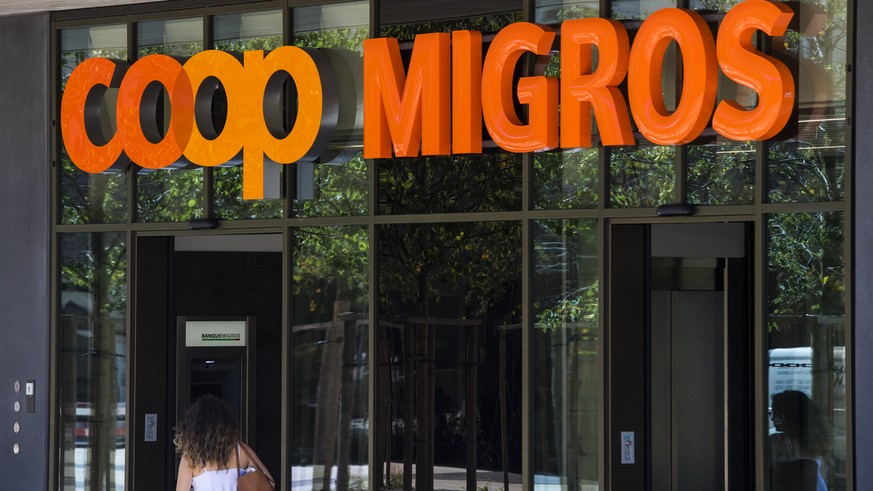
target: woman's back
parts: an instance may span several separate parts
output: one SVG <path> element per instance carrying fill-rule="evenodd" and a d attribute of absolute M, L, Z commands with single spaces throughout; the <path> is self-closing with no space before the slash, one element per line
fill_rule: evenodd
<path fill-rule="evenodd" d="M 219 399 L 210 395 L 205 395 L 195 401 L 177 425 L 174 441 L 178 453 L 182 455 L 182 460 L 179 466 L 176 487 L 176 491 L 236 491 L 239 469 L 246 470 L 250 467 L 264 468 L 257 456 L 249 447 L 242 443 L 236 421 L 225 404 Z M 271 483 L 275 482 L 266 470 L 264 471 Z"/>
<path fill-rule="evenodd" d="M 207 470 L 200 474 L 193 477 L 192 482 L 192 487 L 194 491 L 237 491 L 237 470 L 235 467 L 230 469 Z"/>

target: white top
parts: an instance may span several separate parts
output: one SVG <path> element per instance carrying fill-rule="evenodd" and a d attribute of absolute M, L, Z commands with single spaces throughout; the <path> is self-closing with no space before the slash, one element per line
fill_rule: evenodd
<path fill-rule="evenodd" d="M 230 469 L 212 470 L 205 471 L 201 474 L 194 477 L 192 483 L 194 491 L 237 491 L 237 470 L 235 467 Z"/>

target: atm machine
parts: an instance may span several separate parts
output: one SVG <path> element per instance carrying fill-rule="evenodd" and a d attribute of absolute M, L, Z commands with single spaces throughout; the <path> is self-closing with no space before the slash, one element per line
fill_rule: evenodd
<path fill-rule="evenodd" d="M 243 317 L 197 317 L 179 316 L 177 320 L 177 336 L 176 409 L 177 418 L 181 418 L 192 402 L 203 395 L 210 394 L 220 398 L 226 403 L 239 422 L 242 438 L 250 445 L 254 445 L 255 429 L 255 387 L 256 363 L 255 352 L 255 318 L 251 316 Z"/>

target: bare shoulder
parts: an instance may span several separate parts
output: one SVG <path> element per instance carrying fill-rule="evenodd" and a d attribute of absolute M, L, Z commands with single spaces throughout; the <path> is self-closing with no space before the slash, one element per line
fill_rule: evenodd
<path fill-rule="evenodd" d="M 240 461 L 241 467 L 247 467 L 254 464 L 253 459 L 257 459 L 255 451 L 245 443 L 241 442 L 239 445 L 241 450 L 240 455 Z"/>

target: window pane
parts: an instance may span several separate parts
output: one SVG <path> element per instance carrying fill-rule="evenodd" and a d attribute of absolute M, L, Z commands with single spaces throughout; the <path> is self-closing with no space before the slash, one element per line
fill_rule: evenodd
<path fill-rule="evenodd" d="M 59 382 L 61 450 L 60 479 L 66 487 L 74 482 L 74 489 L 88 489 L 123 490 L 125 485 L 126 385 L 126 304 L 127 300 L 126 281 L 127 253 L 124 233 L 61 234 L 59 242 L 61 279 L 60 284 L 60 353 Z"/>
<path fill-rule="evenodd" d="M 624 20 L 630 19 L 644 19 L 653 12 L 666 8 L 676 7 L 676 0 L 614 0 L 612 3 L 612 18 Z"/>
<path fill-rule="evenodd" d="M 754 202 L 756 149 L 753 142 L 736 142 L 718 136 L 713 143 L 704 145 L 696 144 L 687 146 L 688 168 L 687 183 L 688 203 L 695 205 L 733 205 L 750 204 Z"/>
<path fill-rule="evenodd" d="M 676 148 L 672 146 L 640 146 L 634 147 L 616 147 L 610 153 L 610 206 L 616 208 L 656 207 L 660 205 L 674 203 L 675 171 L 675 156 Z"/>
<path fill-rule="evenodd" d="M 141 22 L 137 24 L 137 37 L 138 57 L 141 58 L 150 54 L 163 54 L 171 56 L 188 57 L 203 50 L 203 30 L 201 18 L 192 18 L 188 19 L 179 19 Z"/>
<path fill-rule="evenodd" d="M 532 417 L 534 486 L 538 489 L 597 489 L 600 482 L 598 467 L 600 443 L 598 437 L 600 396 L 602 392 L 599 347 L 598 269 L 596 220 L 555 220 L 534 222 L 533 245 L 532 309 L 534 318 L 532 368 L 533 413 Z"/>
<path fill-rule="evenodd" d="M 395 37 L 401 40 L 412 40 L 416 34 L 435 32 L 447 32 L 464 29 L 477 30 L 483 33 L 495 33 L 508 24 L 522 20 L 523 1 L 519 0 L 484 0 L 473 2 L 458 2 L 454 0 L 441 0 L 425 2 L 406 0 L 381 0 L 380 16 L 380 37 Z"/>
<path fill-rule="evenodd" d="M 349 216 L 366 215 L 369 211 L 368 202 L 367 165 L 361 153 L 363 141 L 363 76 L 362 45 L 369 32 L 369 2 L 351 2 L 337 4 L 295 8 L 293 12 L 294 22 L 294 45 L 311 48 L 333 48 L 327 52 L 337 73 L 341 105 L 347 110 L 341 110 L 338 123 L 330 149 L 314 164 L 295 165 L 293 169 L 296 174 L 296 187 L 293 204 L 295 215 L 308 217 L 327 216 Z"/>
<path fill-rule="evenodd" d="M 599 154 L 597 147 L 573 152 L 544 152 L 534 154 L 533 164 L 534 184 L 532 191 L 533 207 L 537 209 L 558 209 L 591 208 L 596 207 L 598 203 L 598 184 Z"/>
<path fill-rule="evenodd" d="M 61 224 L 74 224 L 123 223 L 127 221 L 127 207 L 128 191 L 125 175 L 118 171 L 99 174 L 91 174 L 81 171 L 71 161 L 64 146 L 62 146 L 60 187 L 61 203 Z M 60 31 L 61 42 L 60 67 L 62 90 L 74 68 L 86 59 L 93 57 L 102 57 L 125 61 L 128 57 L 127 42 L 127 30 L 125 25 L 105 26 L 68 29 Z M 117 88 L 109 88 L 106 92 L 100 111 L 108 117 L 102 118 L 103 134 L 110 137 L 115 131 L 114 119 L 115 101 L 117 97 Z"/>
<path fill-rule="evenodd" d="M 535 14 L 537 23 L 546 24 L 556 24 L 566 20 L 581 18 L 585 18 L 598 17 L 600 0 L 589 0 L 585 1 L 573 0 L 537 0 Z"/>
<path fill-rule="evenodd" d="M 769 198 L 771 202 L 841 201 L 845 198 L 846 95 L 847 57 L 847 0 L 824 0 L 813 2 L 800 2 L 800 30 L 787 32 L 784 38 L 774 39 L 774 54 L 792 69 L 798 87 L 796 107 L 788 141 L 770 144 L 768 155 L 769 171 Z"/>
<path fill-rule="evenodd" d="M 178 222 L 205 217 L 203 180 L 204 168 L 192 165 L 184 165 L 180 165 L 158 170 L 139 169 L 136 177 L 137 191 L 137 221 L 146 222 Z M 164 54 L 183 58 L 191 56 L 203 50 L 203 30 L 201 18 L 142 22 L 137 25 L 138 58 L 153 54 Z M 162 119 L 158 127 L 167 130 L 171 110 L 163 89 L 158 113 Z"/>
<path fill-rule="evenodd" d="M 379 212 L 384 214 L 448 213 L 521 210 L 522 171 L 520 154 L 489 154 L 476 156 L 458 155 L 450 157 L 428 157 L 413 159 L 402 159 L 378 161 Z"/>
<path fill-rule="evenodd" d="M 768 463 L 771 489 L 817 489 L 840 490 L 846 490 L 846 458 L 847 448 L 846 427 L 845 342 L 845 302 L 844 217 L 842 213 L 775 214 L 768 218 L 768 269 L 767 273 L 769 378 L 768 386 L 771 421 L 767 442 L 769 453 Z"/>
<path fill-rule="evenodd" d="M 521 491 L 521 409 L 522 339 L 520 326 L 521 304 L 521 223 L 509 222 L 477 222 L 449 224 L 408 224 L 380 226 L 378 230 L 378 351 L 376 442 L 377 453 L 373 459 L 377 485 L 419 490 L 500 488 Z"/>
<path fill-rule="evenodd" d="M 368 330 L 368 246 L 367 227 L 308 227 L 294 230 L 292 285 L 293 296 L 292 369 L 291 474 L 295 489 L 366 489 L 368 481 L 368 443 L 369 439 Z"/>
<path fill-rule="evenodd" d="M 229 51 L 270 50 L 282 46 L 282 12 L 278 10 L 217 15 L 213 17 L 213 25 L 214 49 Z"/>
<path fill-rule="evenodd" d="M 690 0 L 689 5 L 692 10 L 702 10 L 719 12 L 724 13 L 741 1 L 742 0 Z"/>
<path fill-rule="evenodd" d="M 218 218 L 228 220 L 267 218 L 282 218 L 284 204 L 279 192 L 286 166 L 273 163 L 266 159 L 263 165 L 276 167 L 265 179 L 274 181 L 264 186 L 272 186 L 277 191 L 271 199 L 244 201 L 242 197 L 242 167 L 237 165 L 232 167 L 218 167 L 213 170 L 215 185 L 215 213 Z M 277 10 L 268 11 L 215 15 L 214 20 L 214 48 L 220 50 L 242 52 L 254 50 L 270 50 L 282 46 L 282 12 Z"/>

